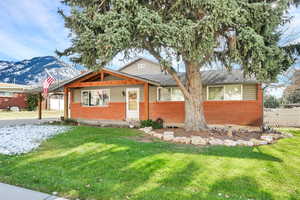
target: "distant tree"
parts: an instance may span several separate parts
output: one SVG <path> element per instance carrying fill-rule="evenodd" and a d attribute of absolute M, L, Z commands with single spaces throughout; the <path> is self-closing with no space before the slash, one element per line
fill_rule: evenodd
<path fill-rule="evenodd" d="M 185 97 L 185 129 L 199 131 L 207 128 L 203 107 L 201 69 L 213 63 L 221 63 L 229 70 L 237 64 L 243 69 L 246 75 L 254 75 L 260 80 L 274 80 L 278 74 L 289 68 L 294 62 L 294 56 L 300 49 L 297 44 L 290 45 L 283 47 L 277 45 L 282 33 L 278 27 L 289 21 L 285 15 L 292 0 L 286 0 L 173 0 L 63 0 L 62 2 L 71 8 L 71 14 L 67 15 L 62 11 L 58 11 L 65 18 L 65 26 L 72 31 L 72 46 L 64 51 L 56 53 L 62 56 L 72 56 L 72 60 L 94 69 L 99 69 L 105 65 L 121 52 L 126 56 L 133 52 L 140 52 L 147 51 L 156 58 L 164 69 L 173 77 Z M 183 61 L 186 73 L 186 81 L 183 82 L 171 64 L 171 60 L 176 57 Z"/>
<path fill-rule="evenodd" d="M 276 98 L 277 97 L 270 95 L 268 95 L 264 97 L 264 107 L 267 108 L 278 108 L 280 104 L 281 100 L 280 102 L 280 99 Z"/>
<path fill-rule="evenodd" d="M 28 94 L 26 100 L 27 106 L 27 110 L 29 111 L 33 111 L 37 108 L 38 102 L 38 95 L 34 94 Z"/>
<path fill-rule="evenodd" d="M 293 104 L 299 104 L 300 102 L 300 89 L 296 89 L 298 90 L 295 90 L 287 96 L 287 102 Z"/>

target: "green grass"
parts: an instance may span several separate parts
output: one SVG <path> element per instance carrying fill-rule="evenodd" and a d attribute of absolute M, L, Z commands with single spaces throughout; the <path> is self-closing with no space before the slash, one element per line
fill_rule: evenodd
<path fill-rule="evenodd" d="M 251 199 L 270 200 L 280 199 L 285 200 L 293 200 L 300 199 L 300 131 L 291 131 L 296 137 L 281 140 L 275 144 L 257 148 L 243 147 L 197 147 L 186 145 L 178 145 L 156 141 L 157 142 L 146 143 L 138 142 L 128 136 L 139 136 L 139 131 L 128 129 L 100 128 L 91 127 L 76 127 L 71 131 L 57 136 L 47 141 L 35 152 L 20 156 L 6 156 L 0 155 L 0 182 L 18 185 L 28 188 L 50 193 L 56 191 L 59 195 L 73 199 L 125 200 L 130 199 L 157 200 L 164 199 L 175 200 L 179 199 L 188 200 L 192 199 L 215 200 L 227 199 L 234 200 L 247 200 Z"/>

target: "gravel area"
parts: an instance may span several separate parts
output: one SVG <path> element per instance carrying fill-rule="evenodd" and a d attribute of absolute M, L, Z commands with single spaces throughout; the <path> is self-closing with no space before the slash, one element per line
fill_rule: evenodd
<path fill-rule="evenodd" d="M 29 152 L 39 147 L 42 142 L 51 137 L 57 135 L 66 131 L 71 128 L 63 126 L 43 125 L 15 125 L 17 126 L 12 126 L 0 127 L 0 154 L 11 155 L 16 155 Z"/>

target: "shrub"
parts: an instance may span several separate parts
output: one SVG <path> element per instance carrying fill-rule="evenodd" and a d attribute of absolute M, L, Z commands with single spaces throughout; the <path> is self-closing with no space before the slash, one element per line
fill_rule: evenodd
<path fill-rule="evenodd" d="M 154 121 L 150 119 L 148 120 L 142 120 L 140 123 L 141 128 L 148 127 L 152 127 L 154 129 L 158 129 L 163 128 L 162 120 L 158 120 Z"/>
<path fill-rule="evenodd" d="M 36 108 L 38 104 L 38 95 L 36 94 L 28 94 L 26 100 L 27 106 L 27 110 L 30 111 L 34 111 Z"/>
<path fill-rule="evenodd" d="M 76 125 L 79 123 L 75 120 L 70 118 L 63 120 L 63 123 L 67 125 Z"/>

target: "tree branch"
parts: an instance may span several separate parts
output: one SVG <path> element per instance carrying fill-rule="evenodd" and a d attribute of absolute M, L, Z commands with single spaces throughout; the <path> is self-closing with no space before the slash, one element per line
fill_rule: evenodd
<path fill-rule="evenodd" d="M 187 98 L 191 98 L 191 97 L 188 91 L 175 70 L 174 69 L 169 62 L 162 58 L 160 54 L 157 52 L 156 52 L 154 48 L 149 45 L 145 45 L 147 46 L 146 49 L 147 50 L 156 58 L 163 67 L 172 77 L 176 82 L 179 87 L 182 91 L 184 96 Z"/>

